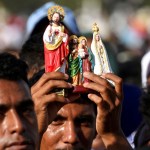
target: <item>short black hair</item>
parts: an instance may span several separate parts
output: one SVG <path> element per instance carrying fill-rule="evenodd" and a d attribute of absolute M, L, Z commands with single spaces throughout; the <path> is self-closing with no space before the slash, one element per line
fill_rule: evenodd
<path fill-rule="evenodd" d="M 13 81 L 22 80 L 23 80 L 28 84 L 27 74 L 28 68 L 27 64 L 23 61 L 22 60 L 17 58 L 13 55 L 9 53 L 5 52 L 4 53 L 0 53 L 0 79 L 4 79 Z"/>
<path fill-rule="evenodd" d="M 34 74 L 30 80 L 29 78 L 29 84 L 31 88 L 40 78 L 41 78 L 45 71 L 45 69 L 41 69 L 41 70 Z"/>
<path fill-rule="evenodd" d="M 23 45 L 20 53 L 20 58 L 28 64 L 30 70 L 32 67 L 32 66 L 36 65 L 39 68 L 43 66 L 44 64 L 44 50 L 43 37 L 43 33 L 39 33 L 35 35 L 34 35 L 27 40 Z"/>
<path fill-rule="evenodd" d="M 150 129 L 150 90 L 148 89 L 145 90 L 144 88 L 143 91 L 142 95 L 140 99 L 140 102 L 139 109 L 142 115 L 143 119 L 138 128 L 137 129 L 134 139 L 134 143 L 135 147 L 136 148 L 144 146 L 146 146 L 146 144 L 150 139 L 150 131 L 149 133 Z"/>
<path fill-rule="evenodd" d="M 140 101 L 139 109 L 142 114 L 143 118 L 149 125 L 150 127 L 150 89 L 147 89 L 147 91 L 143 91 Z"/>
<path fill-rule="evenodd" d="M 144 121 L 142 121 L 138 128 L 134 137 L 134 142 L 135 148 L 140 148 L 146 146 L 147 146 L 147 144 L 150 139 L 150 131 L 149 133 L 150 129 L 150 126 Z"/>

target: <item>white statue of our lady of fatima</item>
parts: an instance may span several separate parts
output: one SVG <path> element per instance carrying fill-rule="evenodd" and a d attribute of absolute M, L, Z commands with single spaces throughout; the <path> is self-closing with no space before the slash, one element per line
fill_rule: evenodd
<path fill-rule="evenodd" d="M 94 71 L 95 74 L 100 75 L 103 73 L 108 73 L 112 72 L 112 71 L 109 61 L 108 57 L 107 52 L 103 43 L 100 36 L 99 29 L 99 28 L 95 22 L 92 27 L 93 35 L 93 39 L 91 45 L 91 49 L 94 55 L 95 60 Z"/>

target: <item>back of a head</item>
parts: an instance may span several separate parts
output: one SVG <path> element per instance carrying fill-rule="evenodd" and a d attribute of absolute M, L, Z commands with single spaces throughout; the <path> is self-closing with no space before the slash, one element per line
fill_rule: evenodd
<path fill-rule="evenodd" d="M 139 107 L 140 111 L 141 112 L 144 119 L 149 125 L 150 128 L 150 89 L 147 89 L 147 91 L 144 91 L 141 98 Z"/>
<path fill-rule="evenodd" d="M 1 53 L 0 56 L 0 79 L 4 79 L 14 81 L 23 80 L 27 83 L 28 83 L 27 76 L 28 67 L 26 63 L 25 62 L 21 60 L 16 58 L 14 55 L 7 53 Z"/>
<path fill-rule="evenodd" d="M 26 41 L 22 47 L 20 54 L 20 58 L 28 64 L 30 70 L 31 69 L 33 68 L 31 67 L 35 67 L 40 68 L 44 66 L 44 47 L 42 37 L 43 36 L 40 32 L 39 34 L 37 34 L 31 37 Z"/>
<path fill-rule="evenodd" d="M 140 125 L 137 130 L 134 138 L 134 142 L 135 148 L 141 148 L 147 146 L 148 146 L 148 142 L 150 141 L 150 128 L 148 124 L 146 123 L 148 122 L 143 121 Z"/>

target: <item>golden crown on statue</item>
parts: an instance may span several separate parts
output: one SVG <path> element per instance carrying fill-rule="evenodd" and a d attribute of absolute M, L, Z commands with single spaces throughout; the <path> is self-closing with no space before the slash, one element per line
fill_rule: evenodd
<path fill-rule="evenodd" d="M 52 17 L 54 13 L 59 13 L 61 18 L 60 17 L 61 22 L 64 18 L 65 14 L 63 7 L 56 5 L 57 6 L 50 7 L 48 10 L 48 19 L 51 20 L 52 20 Z"/>

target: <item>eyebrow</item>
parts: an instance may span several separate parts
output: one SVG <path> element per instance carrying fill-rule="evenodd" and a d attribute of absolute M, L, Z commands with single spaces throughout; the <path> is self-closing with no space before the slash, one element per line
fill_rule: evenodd
<path fill-rule="evenodd" d="M 35 107 L 34 106 L 34 102 L 30 99 L 26 99 L 28 100 L 23 100 L 19 102 L 15 105 L 15 107 L 20 108 L 31 106 Z M 0 104 L 0 111 L 7 111 L 8 110 L 10 106 L 7 104 Z"/>
<path fill-rule="evenodd" d="M 78 115 L 77 119 L 81 119 L 84 118 L 82 119 L 87 118 L 92 121 L 96 118 L 96 117 L 91 114 L 83 114 L 79 116 Z"/>
<path fill-rule="evenodd" d="M 6 112 L 8 110 L 8 106 L 4 104 L 0 104 L 0 112 Z"/>
<path fill-rule="evenodd" d="M 65 120 L 67 118 L 59 114 L 57 114 L 55 118 L 54 117 L 53 121 L 60 120 Z"/>
<path fill-rule="evenodd" d="M 34 102 L 30 99 L 26 99 L 28 100 L 24 100 L 18 103 L 17 106 L 18 107 L 23 107 L 34 106 Z"/>
<path fill-rule="evenodd" d="M 75 119 L 79 120 L 77 119 L 82 119 L 86 118 L 91 121 L 94 121 L 96 117 L 91 114 L 81 114 L 74 119 L 77 120 Z M 57 114 L 57 115 L 54 119 L 53 121 L 60 120 L 65 120 L 67 117 L 60 115 L 62 114 Z"/>

